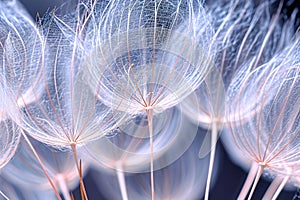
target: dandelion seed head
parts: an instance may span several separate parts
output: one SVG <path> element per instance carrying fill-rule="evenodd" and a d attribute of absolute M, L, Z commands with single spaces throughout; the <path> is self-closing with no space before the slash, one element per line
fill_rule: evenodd
<path fill-rule="evenodd" d="M 52 12 L 48 13 L 42 21 L 43 27 L 44 40 L 47 45 L 45 49 L 46 53 L 43 56 L 45 69 L 41 76 L 44 87 L 41 92 L 39 101 L 26 105 L 23 112 L 23 128 L 33 137 L 40 141 L 57 148 L 69 148 L 73 145 L 80 146 L 85 144 L 93 140 L 103 137 L 109 132 L 118 126 L 121 121 L 125 120 L 125 115 L 120 112 L 116 112 L 99 101 L 95 95 L 86 84 L 82 74 L 81 63 L 86 53 L 83 42 L 84 35 L 86 34 L 84 30 L 88 25 L 85 7 L 83 9 L 79 3 L 76 7 L 67 8 L 73 11 L 67 14 L 75 19 L 69 20 L 61 13 L 69 5 L 67 4 Z"/>
<path fill-rule="evenodd" d="M 199 3 L 195 3 L 195 8 L 193 1 L 149 1 L 127 1 L 121 2 L 113 0 L 106 14 L 102 16 L 97 25 L 98 33 L 95 37 L 96 43 L 85 63 L 86 69 L 84 73 L 86 79 L 93 91 L 97 93 L 102 102 L 113 108 L 135 114 L 139 112 L 143 112 L 148 109 L 152 109 L 156 112 L 160 112 L 177 104 L 198 86 L 205 76 L 212 63 L 206 51 L 213 51 L 213 47 L 208 43 L 212 33 L 211 28 L 204 10 Z"/>
<path fill-rule="evenodd" d="M 237 120 L 231 120 L 231 126 L 234 138 L 239 148 L 251 158 L 257 161 L 262 162 L 271 170 L 277 173 L 288 175 L 292 171 L 296 173 L 299 163 L 299 157 L 298 153 L 299 145 L 299 92 L 300 81 L 299 77 L 299 57 L 295 56 L 298 51 L 299 45 L 299 41 L 297 40 L 288 47 L 277 56 L 260 69 L 256 70 L 252 73 L 253 77 L 249 77 L 243 80 L 241 86 L 237 92 L 239 101 L 232 101 L 229 108 L 234 110 L 235 113 L 239 113 Z M 243 111 L 243 108 L 252 113 L 250 115 Z"/>

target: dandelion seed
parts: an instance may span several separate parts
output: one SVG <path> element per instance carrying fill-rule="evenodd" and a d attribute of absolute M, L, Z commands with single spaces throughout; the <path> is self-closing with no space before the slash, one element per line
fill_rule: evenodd
<path fill-rule="evenodd" d="M 61 147 L 66 147 L 73 143 L 82 145 L 92 140 L 102 137 L 108 132 L 118 125 L 118 121 L 123 115 L 119 112 L 115 112 L 98 101 L 93 93 L 84 82 L 83 76 L 80 68 L 80 64 L 85 54 L 84 44 L 82 43 L 83 31 L 87 19 L 82 17 L 83 13 L 88 11 L 80 9 L 82 4 L 77 4 L 69 17 L 59 15 L 61 11 L 57 10 L 49 13 L 49 17 L 44 19 L 43 29 L 46 35 L 44 39 L 49 46 L 45 54 L 45 66 L 46 70 L 42 77 L 45 87 L 39 101 L 35 104 L 26 105 L 26 109 L 24 109 L 24 128 L 29 131 L 30 135 L 44 143 L 54 146 Z M 64 19 L 71 17 L 77 19 L 74 21 L 64 21 Z M 61 10 L 66 9 L 63 6 Z"/>
<path fill-rule="evenodd" d="M 152 199 L 154 198 L 153 157 L 153 115 L 176 105 L 198 87 L 210 69 L 211 59 L 206 52 L 215 50 L 209 43 L 212 32 L 207 16 L 200 2 L 188 1 L 112 1 L 108 10 L 98 21 L 93 49 L 85 63 L 86 68 L 85 75 L 86 80 L 94 92 L 97 87 L 102 88 L 97 92 L 98 98 L 108 106 L 131 114 L 146 113 L 148 119 L 149 131 L 150 155 Z"/>
<path fill-rule="evenodd" d="M 71 9 L 66 5 L 48 14 L 49 16 L 44 18 L 42 26 L 45 37 L 43 39 L 47 46 L 44 53 L 44 69 L 41 78 L 45 88 L 41 92 L 40 99 L 36 102 L 29 104 L 24 103 L 25 107 L 22 113 L 22 128 L 27 131 L 30 136 L 42 142 L 58 149 L 67 148 L 73 152 L 74 157 L 80 179 L 80 185 L 86 199 L 88 198 L 84 188 L 78 157 L 78 146 L 82 146 L 93 140 L 103 137 L 126 119 L 124 113 L 115 111 L 101 103 L 90 88 L 86 84 L 82 73 L 83 69 L 80 68 L 83 58 L 86 54 L 85 49 L 85 45 L 81 42 L 85 34 L 84 30 L 89 20 L 88 11 L 84 4 L 80 3 L 72 7 L 74 10 L 67 16 L 60 14 L 65 9 Z M 75 19 L 73 22 L 66 19 Z M 39 91 L 32 90 L 35 93 Z"/>
<path fill-rule="evenodd" d="M 265 2 L 256 7 L 252 1 L 236 0 L 238 1 L 221 1 L 210 2 L 208 6 L 208 11 L 212 18 L 212 22 L 215 32 L 211 43 L 215 43 L 217 47 L 216 55 L 214 57 L 214 67 L 207 76 L 204 83 L 186 100 L 182 102 L 183 112 L 194 121 L 203 127 L 211 130 L 211 134 L 207 134 L 207 139 L 204 141 L 199 153 L 199 157 L 205 157 L 210 151 L 211 163 L 213 166 L 214 149 L 220 133 L 230 117 L 225 117 L 225 111 L 226 105 L 225 101 L 228 87 L 232 79 L 235 75 L 245 63 L 252 63 L 251 67 L 244 68 L 244 71 L 240 74 L 243 76 L 249 73 L 259 65 L 272 58 L 273 54 L 283 48 L 292 32 L 281 27 L 278 23 L 279 13 L 272 17 L 269 10 L 271 3 Z M 209 184 L 209 177 L 207 183 L 207 187 L 205 199 L 208 200 Z M 246 108 L 244 112 L 250 114 Z M 212 167 L 211 165 L 209 175 L 211 172 Z"/>
<path fill-rule="evenodd" d="M 177 2 L 177 4 L 172 4 L 168 2 L 139 2 L 130 1 L 122 3 L 117 1 L 111 3 L 111 8 L 98 25 L 99 29 L 95 39 L 97 43 L 86 62 L 87 71 L 85 72 L 87 80 L 92 88 L 97 88 L 101 85 L 98 95 L 101 100 L 110 107 L 132 113 L 142 112 L 146 109 L 163 110 L 173 106 L 199 85 L 207 73 L 209 67 L 210 61 L 204 53 L 204 49 L 209 44 L 210 30 L 203 8 L 198 4 L 194 4 L 200 8 L 193 10 L 193 2 Z M 169 10 L 165 11 L 162 9 L 169 6 Z"/>
<path fill-rule="evenodd" d="M 283 174 L 287 177 L 298 172 L 298 155 L 299 113 L 299 81 L 299 60 L 296 55 L 299 50 L 299 42 L 297 39 L 293 44 L 288 47 L 281 53 L 275 56 L 270 62 L 255 70 L 242 81 L 240 89 L 236 91 L 238 99 L 232 99 L 229 104 L 229 109 L 236 113 L 240 113 L 239 117 L 234 119 L 230 124 L 234 139 L 239 148 L 251 159 L 258 164 L 257 169 L 257 175 L 250 194 L 248 198 L 251 198 L 259 178 L 265 168 L 275 173 Z M 254 115 L 245 117 L 242 109 L 250 104 Z M 256 101 L 249 99 L 250 96 L 256 96 Z"/>

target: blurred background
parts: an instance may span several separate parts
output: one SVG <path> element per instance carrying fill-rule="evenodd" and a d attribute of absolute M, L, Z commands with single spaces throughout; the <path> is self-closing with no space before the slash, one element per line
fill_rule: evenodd
<path fill-rule="evenodd" d="M 217 147 L 218 156 L 219 160 L 217 164 L 219 168 L 219 171 L 216 175 L 216 179 L 215 183 L 212 187 L 210 194 L 210 199 L 215 200 L 228 200 L 235 199 L 238 195 L 240 190 L 247 175 L 247 172 L 233 163 L 230 159 L 221 141 L 219 140 Z M 42 16 L 47 12 L 58 6 L 64 2 L 63 0 L 20 0 L 22 3 L 28 10 L 31 15 L 35 19 L 37 15 Z M 104 200 L 108 198 L 104 197 L 99 190 L 94 181 L 95 176 L 101 179 L 101 174 L 98 172 L 96 172 L 91 169 L 86 176 L 84 180 L 86 185 L 88 195 L 91 200 L 95 199 L 100 200 Z M 253 199 L 261 199 L 263 195 L 270 183 L 270 181 L 263 179 L 261 179 L 258 185 Z M 282 12 L 290 14 L 293 9 L 297 7 L 300 8 L 297 2 L 300 2 L 296 0 L 294 1 L 284 1 L 284 8 Z M 280 194 L 278 199 L 289 200 L 287 199 L 292 199 L 295 194 L 295 190 L 293 191 L 288 191 L 284 190 Z M 75 199 L 80 199 L 79 189 L 73 192 Z"/>

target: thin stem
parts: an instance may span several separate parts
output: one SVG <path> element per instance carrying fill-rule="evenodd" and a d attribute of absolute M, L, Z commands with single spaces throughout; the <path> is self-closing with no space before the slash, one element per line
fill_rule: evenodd
<path fill-rule="evenodd" d="M 80 188 L 81 200 L 86 200 L 87 196 L 84 184 L 83 183 L 82 176 L 83 178 L 82 173 L 82 163 L 80 159 L 79 164 L 79 176 L 81 181 Z"/>
<path fill-rule="evenodd" d="M 75 161 L 76 165 L 80 180 L 80 187 L 81 187 L 84 194 L 85 199 L 88 200 L 87 194 L 86 191 L 83 180 L 81 170 L 81 166 L 79 165 L 77 153 L 76 149 L 76 145 L 75 143 L 71 143 L 71 146 Z"/>
<path fill-rule="evenodd" d="M 6 200 L 11 200 L 3 193 L 0 189 L 0 195 Z"/>
<path fill-rule="evenodd" d="M 153 118 L 152 114 L 153 110 L 151 109 L 146 110 L 147 113 L 148 123 L 150 138 L 149 137 L 150 141 L 150 172 L 151 190 L 151 200 L 153 200 L 155 199 L 154 182 L 154 160 L 153 153 L 154 149 L 153 144 L 153 127 L 152 118 Z"/>
<path fill-rule="evenodd" d="M 237 199 L 240 200 L 244 200 L 246 197 L 254 180 L 256 173 L 258 169 L 258 167 L 257 163 L 253 162 L 252 164 L 249 172 L 245 182 L 244 183 L 243 187 Z"/>
<path fill-rule="evenodd" d="M 271 199 L 271 198 L 275 193 L 277 189 L 283 180 L 283 176 L 276 176 L 276 177 L 272 182 L 270 186 L 269 186 L 262 199 L 263 200 L 267 200 Z"/>
<path fill-rule="evenodd" d="M 70 193 L 71 199 L 74 200 L 75 200 L 73 193 Z"/>
<path fill-rule="evenodd" d="M 286 176 L 282 181 L 275 193 L 272 198 L 272 200 L 276 200 L 278 196 L 286 184 L 290 177 L 288 176 Z"/>
<path fill-rule="evenodd" d="M 122 199 L 123 200 L 128 200 L 127 190 L 126 187 L 126 183 L 124 173 L 122 169 L 120 170 L 121 169 L 117 169 L 117 174 L 119 186 L 121 191 Z"/>
<path fill-rule="evenodd" d="M 22 130 L 21 133 L 24 138 L 31 149 L 33 151 L 34 155 L 41 167 L 43 172 L 47 178 L 52 188 L 55 193 L 57 198 L 59 199 L 57 200 L 62 200 L 54 184 L 45 168 L 42 162 L 35 149 L 26 135 Z"/>
<path fill-rule="evenodd" d="M 250 192 L 249 197 L 248 195 L 248 200 L 252 200 L 251 199 L 254 193 L 256 187 L 260 178 L 260 176 L 261 176 L 265 166 L 263 165 L 259 165 L 257 171 L 255 179 Z"/>
<path fill-rule="evenodd" d="M 217 122 L 214 118 L 212 124 L 211 141 L 211 145 L 210 158 L 208 174 L 206 185 L 205 196 L 204 200 L 208 200 L 209 196 L 210 184 L 211 181 L 213 168 L 215 155 L 216 147 L 218 132 Z"/>
<path fill-rule="evenodd" d="M 67 186 L 64 178 L 63 175 L 60 174 L 56 176 L 56 179 L 58 183 L 60 190 L 65 200 L 71 200 L 71 197 Z"/>

